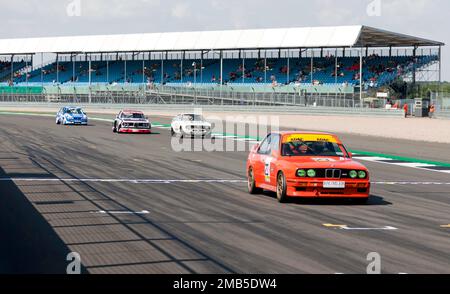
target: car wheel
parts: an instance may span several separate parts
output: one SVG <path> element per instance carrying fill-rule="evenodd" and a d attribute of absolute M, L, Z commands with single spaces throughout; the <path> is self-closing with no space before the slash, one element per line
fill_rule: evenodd
<path fill-rule="evenodd" d="M 279 172 L 277 178 L 277 198 L 280 203 L 284 203 L 287 202 L 287 187 L 286 180 L 285 176 L 283 172 Z"/>
<path fill-rule="evenodd" d="M 172 137 L 175 136 L 175 130 L 174 132 L 173 128 L 171 128 L 171 135 Z"/>
<path fill-rule="evenodd" d="M 112 130 L 113 130 L 113 133 L 117 133 L 116 123 L 114 122 Z"/>
<path fill-rule="evenodd" d="M 249 168 L 248 173 L 248 190 L 250 194 L 258 194 L 262 193 L 262 189 L 256 187 L 256 183 L 253 170 L 252 168 Z"/>
<path fill-rule="evenodd" d="M 61 124 L 60 120 L 58 117 L 56 120 L 56 124 L 59 125 Z"/>
<path fill-rule="evenodd" d="M 180 139 L 181 138 L 185 137 L 183 135 L 182 128 L 180 127 L 179 131 L 180 135 Z"/>

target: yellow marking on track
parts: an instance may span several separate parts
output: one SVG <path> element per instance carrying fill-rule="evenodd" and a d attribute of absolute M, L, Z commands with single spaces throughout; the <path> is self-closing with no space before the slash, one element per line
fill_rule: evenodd
<path fill-rule="evenodd" d="M 446 225 L 442 225 L 439 227 L 444 228 L 450 228 L 450 224 Z"/>

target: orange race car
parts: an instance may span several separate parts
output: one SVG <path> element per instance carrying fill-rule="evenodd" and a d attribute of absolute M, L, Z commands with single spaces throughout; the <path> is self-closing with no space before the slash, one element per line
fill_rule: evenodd
<path fill-rule="evenodd" d="M 352 154 L 348 152 L 342 143 L 335 135 L 322 133 L 278 132 L 269 134 L 261 143 L 253 147 L 247 162 L 248 188 L 251 194 L 261 193 L 263 189 L 276 192 L 279 202 L 285 202 L 291 197 L 318 198 L 348 198 L 364 204 L 369 199 L 370 189 L 369 172 L 365 166 L 352 160 Z"/>

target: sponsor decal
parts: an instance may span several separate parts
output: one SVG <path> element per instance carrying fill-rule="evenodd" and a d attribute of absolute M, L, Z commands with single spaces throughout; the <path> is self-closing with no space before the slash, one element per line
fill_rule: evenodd
<path fill-rule="evenodd" d="M 312 158 L 313 161 L 318 162 L 336 162 L 336 160 L 331 158 Z"/>
<path fill-rule="evenodd" d="M 303 142 L 323 142 L 338 143 L 336 139 L 333 136 L 329 135 L 306 134 L 295 134 L 293 135 L 289 135 L 284 137 L 283 143 L 288 143 L 300 141 Z"/>

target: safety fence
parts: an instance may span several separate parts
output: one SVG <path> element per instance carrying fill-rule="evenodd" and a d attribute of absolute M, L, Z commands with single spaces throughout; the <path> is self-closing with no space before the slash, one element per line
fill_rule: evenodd
<path fill-rule="evenodd" d="M 88 86 L 70 85 L 60 86 L 0 87 L 0 102 L 55 102 L 78 103 L 131 104 L 187 104 L 210 105 L 237 105 L 306 106 L 343 107 L 360 107 L 359 95 L 355 94 L 353 88 L 349 90 L 344 87 L 337 87 L 328 85 L 305 87 L 285 86 L 281 87 L 261 86 L 255 86 L 235 87 L 223 85 L 195 85 L 176 86 L 146 85 L 141 84 L 131 85 L 92 85 Z"/>

